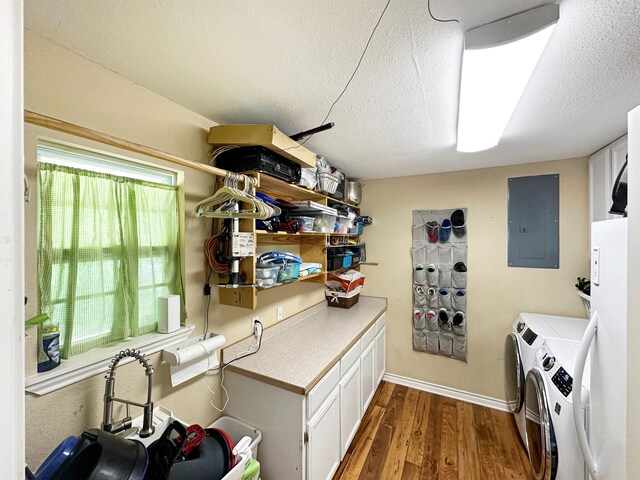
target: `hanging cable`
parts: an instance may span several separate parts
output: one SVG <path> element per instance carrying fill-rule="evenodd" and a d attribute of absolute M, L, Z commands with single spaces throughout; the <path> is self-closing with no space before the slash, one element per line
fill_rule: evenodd
<path fill-rule="evenodd" d="M 431 0 L 427 0 L 428 13 L 433 20 L 441 23 L 454 22 L 459 23 L 459 19 L 441 19 L 437 18 L 433 15 L 431 10 L 430 3 Z"/>
<path fill-rule="evenodd" d="M 370 43 L 391 1 L 392 0 L 388 0 L 370 35 L 366 43 L 365 47 L 353 72 L 341 92 L 332 104 L 323 120 L 319 125 L 325 124 L 334 107 L 343 96 L 357 72 L 368 49 Z M 284 151 L 297 148 L 303 145 L 315 135 L 315 133 L 307 137 L 303 142 L 296 146 L 284 149 Z"/>

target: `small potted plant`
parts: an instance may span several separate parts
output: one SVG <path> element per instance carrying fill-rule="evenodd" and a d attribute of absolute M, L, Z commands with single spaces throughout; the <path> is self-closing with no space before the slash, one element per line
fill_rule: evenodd
<path fill-rule="evenodd" d="M 590 279 L 583 277 L 577 277 L 577 282 L 575 286 L 578 290 L 578 294 L 581 298 L 583 302 L 588 318 L 590 318 Z"/>

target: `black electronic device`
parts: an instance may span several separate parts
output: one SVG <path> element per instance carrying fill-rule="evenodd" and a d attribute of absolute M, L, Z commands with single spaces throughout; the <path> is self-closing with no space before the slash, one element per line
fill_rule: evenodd
<path fill-rule="evenodd" d="M 565 368 L 560 367 L 557 372 L 553 375 L 552 380 L 554 384 L 566 398 L 572 392 L 572 384 L 573 380 L 571 376 L 563 369 Z"/>
<path fill-rule="evenodd" d="M 531 346 L 536 339 L 538 335 L 534 333 L 531 329 L 527 329 L 523 334 L 522 337 L 525 341 L 527 344 Z"/>
<path fill-rule="evenodd" d="M 258 146 L 249 146 L 230 149 L 216 156 L 216 166 L 223 169 L 233 172 L 257 171 L 282 180 L 289 183 L 298 184 L 301 177 L 301 167 L 296 163 L 264 147 Z"/>

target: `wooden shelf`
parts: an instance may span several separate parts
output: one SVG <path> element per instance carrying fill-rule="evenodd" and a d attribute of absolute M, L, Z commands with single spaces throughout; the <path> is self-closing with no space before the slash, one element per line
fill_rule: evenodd
<path fill-rule="evenodd" d="M 259 292 L 289 285 L 300 282 L 310 281 L 316 283 L 326 283 L 326 276 L 327 272 L 321 272 L 313 274 L 304 277 L 300 277 L 297 279 L 292 281 L 269 287 L 257 287 L 257 291 Z"/>
<path fill-rule="evenodd" d="M 220 304 L 244 308 L 253 309 L 257 307 L 258 293 L 263 291 L 288 285 L 299 282 L 310 282 L 325 284 L 327 275 L 327 239 L 337 236 L 354 238 L 360 236 L 356 234 L 322 233 L 318 232 L 299 232 L 294 234 L 285 232 L 271 232 L 255 229 L 255 221 L 251 219 L 243 219 L 240 223 L 240 231 L 254 233 L 257 245 L 298 245 L 300 250 L 299 256 L 306 262 L 322 264 L 322 272 L 304 277 L 294 281 L 267 288 L 255 287 L 232 289 L 220 289 Z M 259 182 L 257 190 L 266 194 L 275 199 L 290 200 L 310 200 L 325 206 L 332 202 L 349 206 L 359 211 L 359 207 L 332 198 L 296 185 L 291 184 L 269 176 L 253 172 Z M 255 257 L 249 257 L 242 260 L 240 264 L 240 270 L 246 278 L 246 283 L 255 283 Z"/>

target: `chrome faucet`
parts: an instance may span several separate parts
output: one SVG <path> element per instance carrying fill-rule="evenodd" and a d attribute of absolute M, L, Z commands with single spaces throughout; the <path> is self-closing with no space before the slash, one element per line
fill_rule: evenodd
<path fill-rule="evenodd" d="M 152 381 L 153 367 L 139 350 L 126 349 L 120 352 L 112 359 L 106 379 L 104 398 L 104 402 L 103 419 L 101 429 L 107 432 L 118 433 L 131 427 L 132 419 L 129 413 L 129 406 L 132 405 L 143 408 L 143 427 L 138 433 L 141 438 L 145 438 L 151 436 L 154 432 L 153 420 Z M 115 397 L 115 371 L 120 361 L 127 357 L 131 357 L 136 359 L 145 369 L 145 373 L 148 379 L 147 400 L 144 404 L 122 399 Z M 125 403 L 127 411 L 126 417 L 122 420 L 113 422 L 113 402 Z"/>

